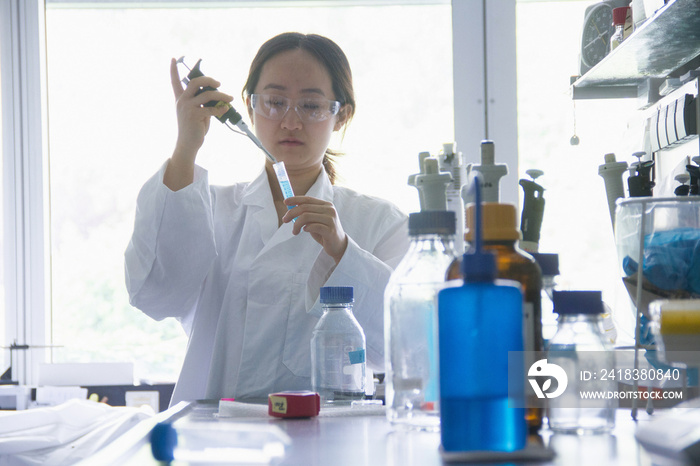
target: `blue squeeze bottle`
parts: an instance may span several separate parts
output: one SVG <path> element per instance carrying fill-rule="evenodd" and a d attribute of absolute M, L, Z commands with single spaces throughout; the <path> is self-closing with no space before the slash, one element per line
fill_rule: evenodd
<path fill-rule="evenodd" d="M 472 250 L 463 255 L 462 268 L 464 282 L 462 286 L 446 288 L 438 292 L 439 349 L 441 439 L 443 451 L 488 451 L 511 452 L 525 448 L 527 437 L 524 395 L 524 368 L 518 362 L 523 360 L 523 334 L 522 330 L 523 298 L 519 283 L 514 281 L 496 279 L 497 272 L 495 254 L 482 250 L 480 191 L 477 182 L 473 182 L 476 192 L 476 240 Z M 511 354 L 511 373 L 509 374 L 509 352 L 520 352 Z"/>

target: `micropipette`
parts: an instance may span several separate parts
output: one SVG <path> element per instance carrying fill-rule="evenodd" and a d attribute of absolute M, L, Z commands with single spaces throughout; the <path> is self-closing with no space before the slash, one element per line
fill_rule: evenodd
<path fill-rule="evenodd" d="M 494 142 L 490 140 L 483 140 L 481 143 L 481 164 L 473 164 L 468 167 L 469 172 L 473 170 L 480 173 L 483 181 L 482 190 L 482 197 L 484 202 L 499 202 L 499 180 L 504 176 L 508 174 L 508 168 L 506 164 L 495 164 L 495 151 Z"/>
<path fill-rule="evenodd" d="M 273 164 L 273 168 L 277 177 L 284 199 L 294 196 L 290 181 L 283 161 L 278 162 L 276 158 L 263 146 L 261 142 L 249 128 L 243 120 L 241 115 L 236 111 L 232 105 L 226 102 L 218 101 L 211 101 L 204 104 L 205 107 L 227 107 L 228 109 L 222 116 L 216 118 L 234 131 L 246 135 L 265 155 L 268 160 Z M 190 71 L 182 81 L 186 85 L 193 79 L 204 75 L 199 68 L 202 60 L 198 60 L 192 69 L 184 63 L 184 55 L 175 61 L 182 65 Z M 195 95 L 199 94 L 206 91 L 217 90 L 208 86 L 197 91 Z M 289 210 L 294 206 L 288 206 Z M 234 126 L 241 130 L 237 131 Z"/>
<path fill-rule="evenodd" d="M 651 180 L 651 172 L 655 164 L 654 160 L 649 160 L 642 162 L 642 158 L 647 154 L 642 151 L 639 152 L 635 152 L 631 155 L 638 158 L 638 162 L 634 162 L 629 166 L 630 174 L 628 180 L 629 197 L 641 197 L 652 196 L 654 185 L 655 187 L 655 182 Z"/>
<path fill-rule="evenodd" d="M 545 204 L 545 200 L 543 196 L 544 189 L 541 185 L 537 184 L 536 179 L 544 173 L 540 170 L 534 169 L 530 169 L 525 172 L 533 179 L 519 179 L 519 185 L 523 187 L 524 197 L 520 228 L 522 235 L 519 246 L 527 252 L 538 252 L 541 228 Z"/>
<path fill-rule="evenodd" d="M 456 150 L 456 142 L 443 144 L 443 150 L 438 154 L 438 158 L 440 170 L 449 172 L 452 176 L 452 181 L 447 187 L 445 192 L 447 203 L 447 210 L 453 210 L 457 218 L 457 227 L 455 237 L 455 248 L 460 253 L 464 251 L 465 206 L 461 194 L 466 178 L 466 168 L 462 161 L 462 154 Z"/>
<path fill-rule="evenodd" d="M 620 198 L 624 198 L 624 191 L 622 179 L 622 175 L 628 168 L 627 162 L 617 162 L 616 157 L 614 153 L 609 153 L 604 155 L 604 159 L 605 163 L 599 166 L 598 173 L 604 180 L 605 187 L 611 221 L 614 229 L 615 223 L 616 201 Z"/>
<path fill-rule="evenodd" d="M 437 159 L 432 157 L 428 157 L 423 160 L 423 173 L 419 174 L 415 177 L 415 187 L 421 192 L 424 203 L 421 208 L 426 211 L 443 211 L 447 210 L 446 188 L 452 181 L 452 175 L 447 172 L 439 171 L 439 163 Z"/>
<path fill-rule="evenodd" d="M 425 151 L 419 153 L 419 173 L 410 175 L 408 179 L 408 185 L 417 188 L 419 195 L 420 209 L 421 211 L 425 210 L 425 201 L 423 197 L 423 193 L 421 189 L 419 189 L 416 183 L 417 176 L 425 174 L 423 160 L 431 156 L 430 152 Z"/>

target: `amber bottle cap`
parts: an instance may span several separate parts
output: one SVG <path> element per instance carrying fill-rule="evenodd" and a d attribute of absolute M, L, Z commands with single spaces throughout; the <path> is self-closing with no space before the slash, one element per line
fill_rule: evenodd
<path fill-rule="evenodd" d="M 498 241 L 517 240 L 521 239 L 521 233 L 517 227 L 517 214 L 515 206 L 511 204 L 499 203 L 483 203 L 482 226 L 482 236 L 484 241 Z M 474 241 L 475 204 L 470 204 L 466 209 L 466 221 L 465 240 L 469 242 Z"/>

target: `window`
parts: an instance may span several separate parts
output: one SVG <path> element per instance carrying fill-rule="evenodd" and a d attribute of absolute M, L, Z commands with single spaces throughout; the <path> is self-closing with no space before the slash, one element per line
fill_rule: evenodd
<path fill-rule="evenodd" d="M 7 334 L 6 327 L 6 315 L 5 280 L 6 264 L 7 258 L 1 253 L 5 251 L 5 227 L 0 228 L 0 322 L 0 348 L 8 345 L 6 338 Z M 0 92 L 0 177 L 3 181 L 2 186 L 6 186 L 5 177 L 3 149 L 4 149 L 3 140 L 3 128 L 2 119 L 3 115 L 2 108 L 2 92 Z M 4 350 L 0 352 L 0 374 L 1 376 L 9 365 L 9 358 L 6 358 L 7 351 Z M 0 189 L 0 219 L 5 219 L 5 197 L 4 189 Z M 0 89 L 2 89 L 2 60 L 0 60 Z M 0 35 L 0 51 L 2 48 L 3 39 Z"/>
<path fill-rule="evenodd" d="M 347 154 L 339 160 L 340 183 L 391 200 L 407 212 L 418 210 L 418 193 L 405 182 L 418 168 L 418 151 L 439 151 L 443 142 L 453 141 L 452 52 L 451 9 L 449 4 L 291 8 L 261 7 L 141 9 L 137 8 L 64 8 L 50 2 L 46 13 L 51 207 L 52 344 L 63 346 L 53 351 L 53 362 L 134 360 L 138 379 L 175 380 L 187 343 L 177 322 L 155 322 L 129 306 L 124 283 L 123 254 L 132 231 L 136 197 L 141 186 L 169 158 L 176 138 L 176 119 L 169 74 L 169 58 L 183 55 L 190 67 L 201 57 L 201 71 L 220 80 L 224 91 L 235 96 L 234 106 L 242 110 L 240 95 L 252 57 L 263 42 L 278 33 L 290 30 L 328 35 L 344 49 L 352 67 L 358 110 L 343 140 L 331 142 Z M 213 121 L 197 162 L 209 171 L 212 184 L 228 184 L 252 179 L 262 168 L 264 157 L 251 142 Z"/>
<path fill-rule="evenodd" d="M 222 82 L 222 89 L 235 97 L 234 104 L 240 111 L 240 93 L 252 56 L 265 40 L 284 30 L 321 33 L 334 39 L 347 52 L 353 71 L 359 109 L 344 138 L 331 144 L 347 154 L 339 160 L 340 183 L 391 200 L 407 213 L 418 209 L 418 194 L 406 184 L 407 177 L 417 171 L 417 153 L 426 150 L 435 152 L 465 130 L 478 139 L 482 130 L 467 118 L 455 128 L 455 111 L 463 111 L 465 94 L 453 95 L 453 84 L 479 77 L 482 61 L 471 53 L 454 61 L 464 72 L 453 82 L 453 34 L 471 29 L 463 26 L 452 31 L 453 9 L 448 0 L 418 1 L 383 0 L 378 6 L 365 2 L 303 2 L 303 8 L 292 8 L 293 2 L 172 2 L 172 8 L 146 8 L 167 2 L 85 2 L 77 0 L 46 1 L 46 61 L 50 158 L 48 163 L 50 222 L 50 259 L 45 266 L 51 279 L 39 286 L 50 291 L 49 335 L 29 341 L 63 346 L 51 350 L 51 362 L 134 360 L 138 379 L 175 380 L 185 349 L 185 338 L 177 322 L 154 322 L 128 305 L 123 274 L 123 253 L 132 230 L 135 201 L 140 186 L 169 158 L 177 131 L 168 68 L 170 58 L 183 55 L 190 66 L 201 58 L 203 71 Z M 497 162 L 506 162 L 518 150 L 519 166 L 513 162 L 507 189 L 516 192 L 515 177 L 524 179 L 527 168 L 542 168 L 546 203 L 540 251 L 559 253 L 564 287 L 601 289 L 607 302 L 629 304 L 621 285 L 602 180 L 596 174 L 604 153 L 614 152 L 624 160 L 636 149 L 638 130 L 628 117 L 635 101 L 571 101 L 568 77 L 577 73 L 580 23 L 589 0 L 516 0 L 518 147 L 506 151 L 493 121 L 489 132 L 497 144 Z M 228 184 L 253 178 L 262 167 L 263 157 L 251 142 L 214 121 L 197 161 L 209 170 L 212 184 Z M 469 161 L 478 160 L 478 147 L 472 143 L 458 147 Z M 579 146 L 568 145 L 574 130 L 574 113 Z M 488 33 L 504 27 L 499 15 Z M 454 10 L 473 7 L 456 0 Z M 499 74 L 498 66 L 490 66 L 490 74 Z M 504 0 L 498 8 L 512 5 L 511 0 Z M 456 41 L 462 49 L 471 41 Z M 481 1 L 482 7 L 495 4 L 489 0 Z M 499 95 L 496 85 L 488 93 Z M 510 96 L 502 101 L 512 107 Z"/>
<path fill-rule="evenodd" d="M 622 283 L 603 180 L 598 174 L 598 166 L 604 163 L 604 154 L 614 152 L 618 160 L 633 161 L 631 154 L 639 149 L 643 132 L 634 116 L 638 103 L 636 99 L 582 100 L 572 101 L 569 89 L 569 77 L 579 74 L 578 53 L 580 41 L 580 29 L 588 1 L 541 1 L 517 0 L 518 143 L 520 178 L 529 178 L 524 172 L 529 169 L 541 169 L 545 174 L 536 181 L 544 187 L 545 208 L 539 251 L 560 254 L 561 285 L 564 289 L 601 290 L 605 301 L 612 306 L 620 338 L 633 337 L 633 314 L 629 309 L 629 299 Z M 575 133 L 580 139 L 579 145 L 570 145 L 570 139 Z"/>

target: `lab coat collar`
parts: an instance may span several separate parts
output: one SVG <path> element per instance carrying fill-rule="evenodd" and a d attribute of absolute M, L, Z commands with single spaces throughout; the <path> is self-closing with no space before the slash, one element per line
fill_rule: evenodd
<path fill-rule="evenodd" d="M 322 169 L 319 175 L 314 183 L 306 194 L 308 196 L 323 200 L 330 202 L 333 202 L 333 187 L 327 174 L 325 170 L 326 169 Z"/>
<path fill-rule="evenodd" d="M 248 184 L 243 199 L 243 204 L 248 205 L 256 205 L 262 207 L 273 204 L 271 192 L 266 172 L 263 166 L 262 170 L 255 179 Z"/>
<path fill-rule="evenodd" d="M 294 237 L 292 233 L 293 223 L 287 223 L 279 227 L 266 171 L 264 170 L 249 184 L 243 199 L 243 204 L 259 207 L 252 215 L 260 227 L 260 232 L 265 245 L 258 255 L 259 257 L 277 245 Z M 314 183 L 305 195 L 332 202 L 333 198 L 333 189 L 325 170 L 322 170 Z"/>

